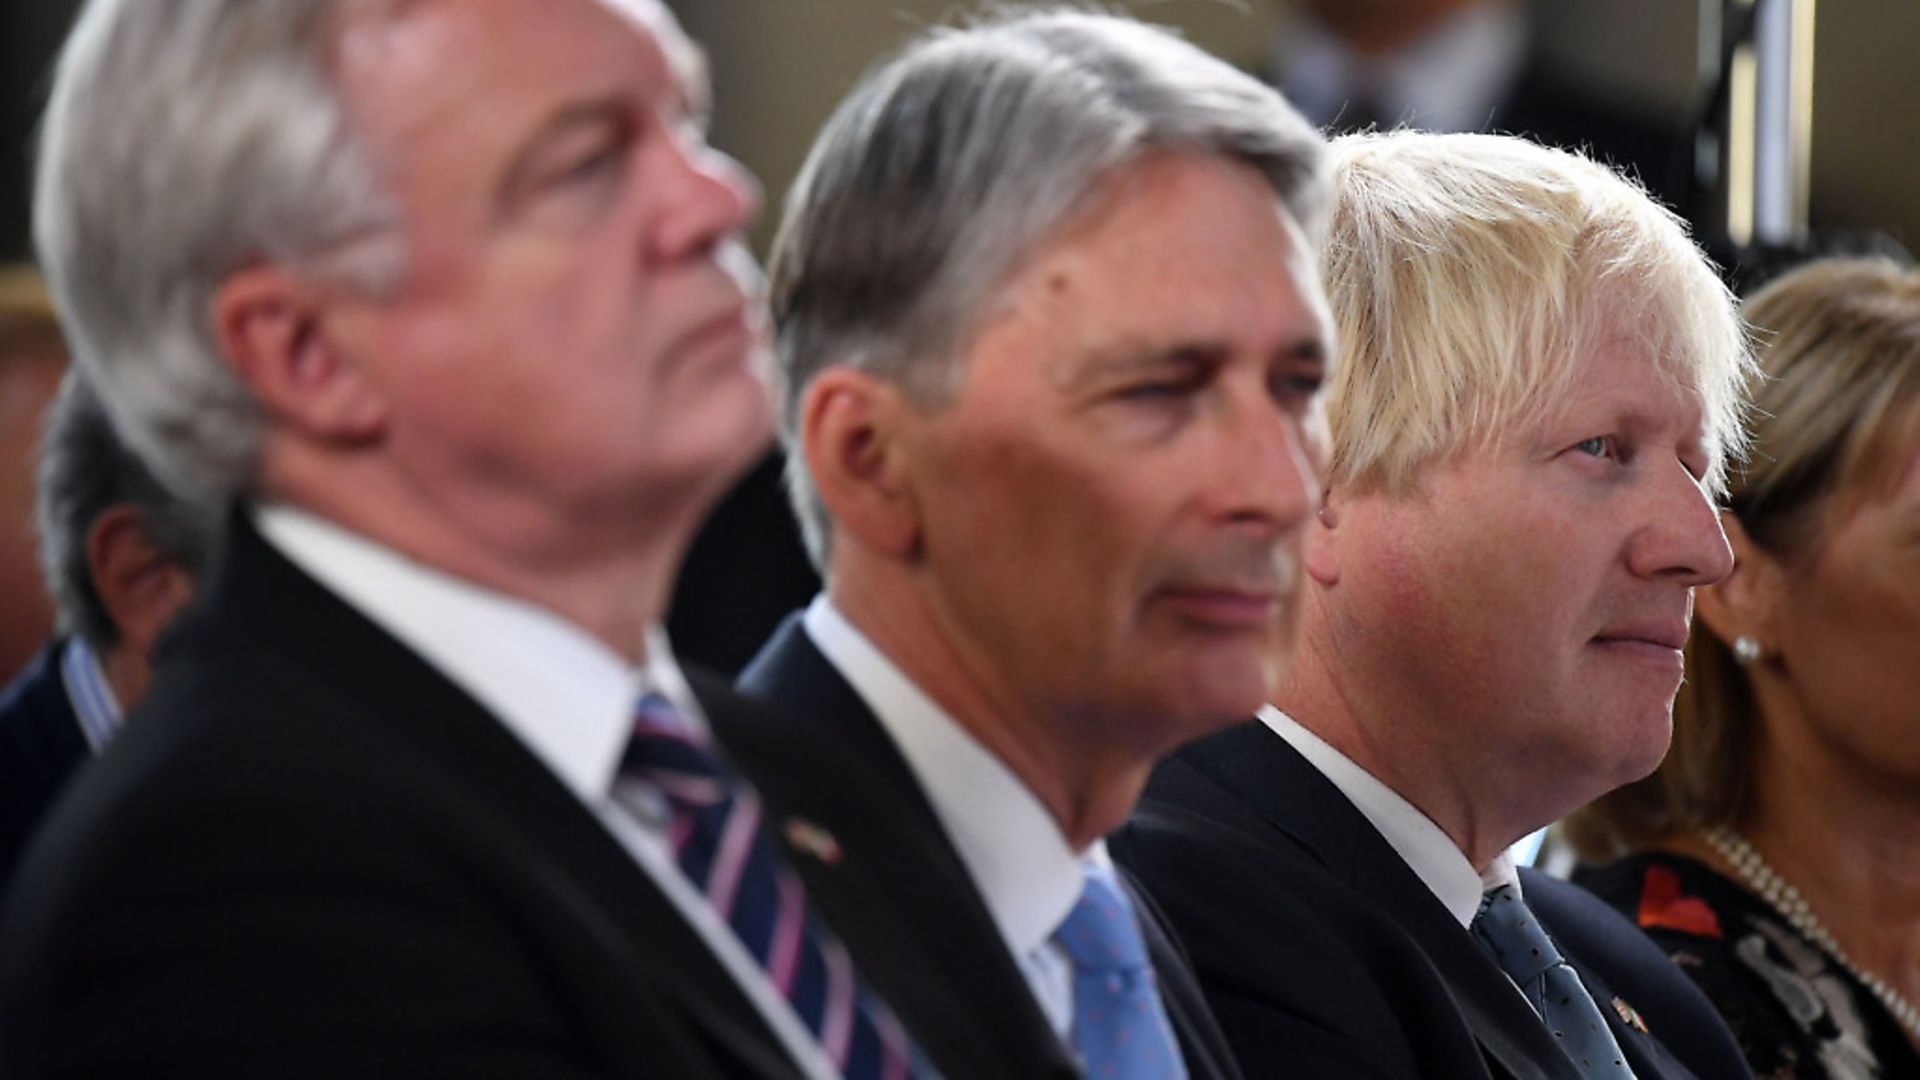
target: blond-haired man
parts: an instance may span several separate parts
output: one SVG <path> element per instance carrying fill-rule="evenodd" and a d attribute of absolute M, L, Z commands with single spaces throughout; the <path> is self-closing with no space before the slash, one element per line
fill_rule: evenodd
<path fill-rule="evenodd" d="M 1142 874 L 1181 932 L 1247 1073 L 1442 1077 L 1742 1075 L 1741 1060 L 1708 1008 L 1643 937 L 1567 885 L 1516 872 L 1506 849 L 1522 835 L 1655 766 L 1666 747 L 1694 587 L 1726 575 L 1731 560 L 1713 508 L 1727 461 L 1739 451 L 1737 388 L 1750 363 L 1730 297 L 1675 220 L 1632 185 L 1585 159 L 1506 137 L 1398 133 L 1337 143 L 1331 231 L 1322 259 L 1340 344 L 1328 401 L 1333 450 L 1327 491 L 1308 545 L 1301 652 L 1259 719 L 1186 749 L 1162 767 L 1116 852 Z"/>

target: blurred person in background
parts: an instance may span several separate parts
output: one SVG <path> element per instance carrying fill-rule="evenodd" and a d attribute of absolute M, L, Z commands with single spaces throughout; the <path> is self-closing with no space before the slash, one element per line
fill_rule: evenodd
<path fill-rule="evenodd" d="M 1566 833 L 1593 863 L 1575 877 L 1640 924 L 1721 1009 L 1759 1077 L 1920 1077 L 1920 713 L 1920 274 L 1883 260 L 1825 260 L 1778 278 L 1746 303 L 1766 375 L 1757 389 L 1751 465 L 1734 479 L 1724 519 L 1736 564 L 1725 582 L 1700 591 L 1672 750 L 1655 775 L 1602 798 L 1569 818 Z"/>
<path fill-rule="evenodd" d="M 122 715 L 146 693 L 155 641 L 191 594 L 216 528 L 214 515 L 169 493 L 119 439 L 103 407 L 78 368 L 69 369 L 47 418 L 39 456 L 36 521 L 46 586 L 56 602 L 59 635 L 0 696 L 0 893 L 4 888 L 27 840 L 71 775 L 118 731 Z"/>
<path fill-rule="evenodd" d="M 0 682 L 10 680 L 28 665 L 54 628 L 54 609 L 42 586 L 33 529 L 35 440 L 44 411 L 56 393 L 69 356 L 45 285 L 36 269 L 21 265 L 0 266 Z"/>
<path fill-rule="evenodd" d="M 1552 146 L 1579 149 L 1635 175 L 1672 206 L 1670 159 L 1679 136 L 1678 125 L 1608 101 L 1551 66 L 1536 40 L 1532 11 L 1526 0 L 1290 0 L 1275 6 L 1295 13 L 1291 34 L 1282 34 L 1272 63 L 1278 85 L 1312 122 L 1341 132 L 1401 126 L 1436 132 L 1492 132 L 1523 135 Z"/>

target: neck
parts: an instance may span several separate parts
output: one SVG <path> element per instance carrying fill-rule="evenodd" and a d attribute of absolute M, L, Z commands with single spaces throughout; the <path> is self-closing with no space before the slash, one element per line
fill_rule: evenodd
<path fill-rule="evenodd" d="M 114 646 L 96 655 L 105 679 L 123 713 L 132 709 L 133 705 L 144 695 L 150 678 L 150 670 L 145 654 L 130 642 L 123 640 Z"/>
<path fill-rule="evenodd" d="M 645 660 L 647 628 L 663 618 L 681 557 L 697 523 L 697 514 L 678 507 L 648 515 L 628 506 L 602 510 L 584 507 L 565 512 L 512 494 L 467 496 L 446 490 L 426 491 L 396 482 L 391 474 L 336 465 L 331 473 L 306 474 L 285 468 L 267 472 L 262 489 L 423 565 L 550 611 L 600 640 L 631 665 Z"/>
<path fill-rule="evenodd" d="M 1802 722 L 1795 707 L 1764 701 L 1753 775 L 1754 803 L 1737 828 L 1779 875 L 1799 890 L 1810 909 L 1856 965 L 1885 980 L 1910 1000 L 1920 1000 L 1920 793 L 1910 781 L 1879 774 L 1828 743 L 1811 725 Z"/>
<path fill-rule="evenodd" d="M 1123 721 L 1115 718 L 1071 716 L 1013 685 L 988 651 L 955 632 L 921 590 L 890 565 L 874 569 L 865 560 L 838 558 L 829 574 L 828 594 L 835 608 L 957 724 L 1011 770 L 1049 812 L 1074 851 L 1081 851 L 1125 822 L 1145 784 L 1154 757 L 1117 744 L 1111 735 Z"/>
<path fill-rule="evenodd" d="M 1400 692 L 1390 675 L 1362 662 L 1365 652 L 1334 631 L 1318 596 L 1307 600 L 1298 655 L 1276 694 L 1274 704 L 1413 805 L 1445 832 L 1477 871 L 1483 871 L 1492 860 L 1536 826 L 1524 823 L 1532 817 L 1506 812 L 1517 788 L 1509 780 L 1473 762 L 1460 763 L 1453 752 L 1457 742 L 1435 728 L 1432 706 L 1416 694 Z"/>

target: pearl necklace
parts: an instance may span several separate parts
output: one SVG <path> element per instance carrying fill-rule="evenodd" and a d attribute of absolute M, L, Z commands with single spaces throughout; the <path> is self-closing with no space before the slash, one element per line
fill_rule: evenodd
<path fill-rule="evenodd" d="M 1744 837 L 1726 827 L 1715 827 L 1703 831 L 1704 838 L 1736 871 L 1753 892 L 1760 896 L 1797 931 L 1822 949 L 1867 988 L 1882 1004 L 1911 1038 L 1920 1038 L 1920 1010 L 1884 980 L 1864 970 L 1845 953 L 1811 910 L 1796 888 L 1779 876 Z"/>

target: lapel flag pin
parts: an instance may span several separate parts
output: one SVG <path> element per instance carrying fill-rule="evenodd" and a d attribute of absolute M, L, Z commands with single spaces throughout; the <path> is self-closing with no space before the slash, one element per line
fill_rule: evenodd
<path fill-rule="evenodd" d="M 1614 996 L 1611 1003 L 1613 1008 L 1625 1024 L 1644 1034 L 1648 1032 L 1648 1028 L 1640 1013 L 1619 996 Z"/>
<path fill-rule="evenodd" d="M 783 832 L 788 844 L 797 851 L 803 852 L 829 866 L 837 865 L 843 857 L 843 849 L 832 834 L 815 823 L 802 818 L 794 817 L 785 822 Z"/>

